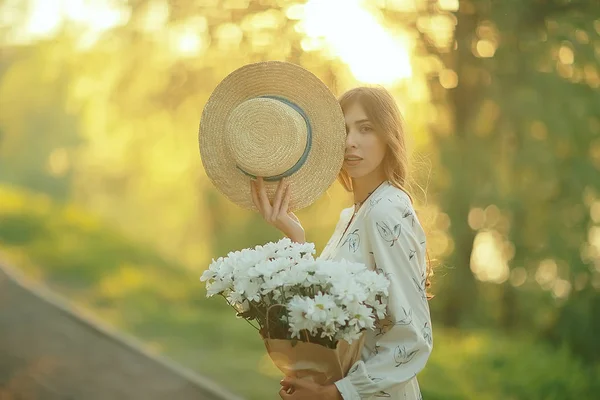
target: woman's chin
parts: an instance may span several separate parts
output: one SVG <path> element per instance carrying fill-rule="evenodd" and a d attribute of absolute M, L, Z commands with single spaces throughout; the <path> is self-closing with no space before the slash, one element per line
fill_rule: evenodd
<path fill-rule="evenodd" d="M 362 177 L 366 174 L 360 172 L 360 170 L 352 168 L 346 168 L 344 169 L 347 175 L 352 179 L 357 179 Z"/>

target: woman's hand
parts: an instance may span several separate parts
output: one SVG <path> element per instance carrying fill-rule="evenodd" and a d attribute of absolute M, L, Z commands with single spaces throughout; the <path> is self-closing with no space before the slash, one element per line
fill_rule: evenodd
<path fill-rule="evenodd" d="M 255 205 L 259 210 L 265 221 L 279 230 L 294 242 L 305 243 L 305 232 L 299 220 L 292 212 L 288 212 L 291 191 L 288 190 L 289 187 L 282 179 L 279 183 L 275 194 L 275 198 L 272 205 L 268 197 L 263 180 L 260 176 L 256 181 L 250 181 L 252 198 Z"/>
<path fill-rule="evenodd" d="M 311 381 L 287 377 L 280 382 L 282 387 L 279 393 L 280 397 L 285 400 L 344 400 L 334 384 L 329 385 L 320 385 Z"/>

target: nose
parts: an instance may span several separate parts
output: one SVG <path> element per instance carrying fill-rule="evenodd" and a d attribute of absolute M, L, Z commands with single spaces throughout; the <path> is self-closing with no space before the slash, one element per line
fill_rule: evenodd
<path fill-rule="evenodd" d="M 346 138 L 346 149 L 352 149 L 357 147 L 356 138 L 356 134 L 351 130 L 350 130 L 347 135 Z"/>

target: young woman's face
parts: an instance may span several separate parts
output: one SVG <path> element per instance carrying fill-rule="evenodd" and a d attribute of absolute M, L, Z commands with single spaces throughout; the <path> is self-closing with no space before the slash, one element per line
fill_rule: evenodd
<path fill-rule="evenodd" d="M 362 107 L 358 102 L 354 102 L 344 112 L 347 133 L 345 157 L 344 161 L 343 168 L 353 180 L 371 175 L 378 175 L 383 172 L 382 162 L 386 152 L 387 145 L 378 133 L 374 129 L 373 123 L 369 121 Z"/>

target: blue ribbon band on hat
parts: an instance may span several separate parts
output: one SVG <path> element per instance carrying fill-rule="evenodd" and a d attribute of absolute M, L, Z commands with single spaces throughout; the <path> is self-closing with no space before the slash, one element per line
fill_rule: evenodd
<path fill-rule="evenodd" d="M 269 182 L 278 181 L 295 173 L 305 164 L 312 146 L 312 128 L 308 117 L 305 113 L 303 109 L 296 104 L 283 97 L 266 95 L 264 96 L 259 96 L 259 98 L 267 98 L 277 100 L 291 107 L 301 115 L 306 123 L 307 131 L 307 142 L 303 153 L 295 165 L 294 165 L 289 169 L 278 175 L 267 177 L 263 177 L 263 180 Z M 256 176 L 245 171 L 238 166 L 235 167 L 250 178 L 256 179 Z"/>

